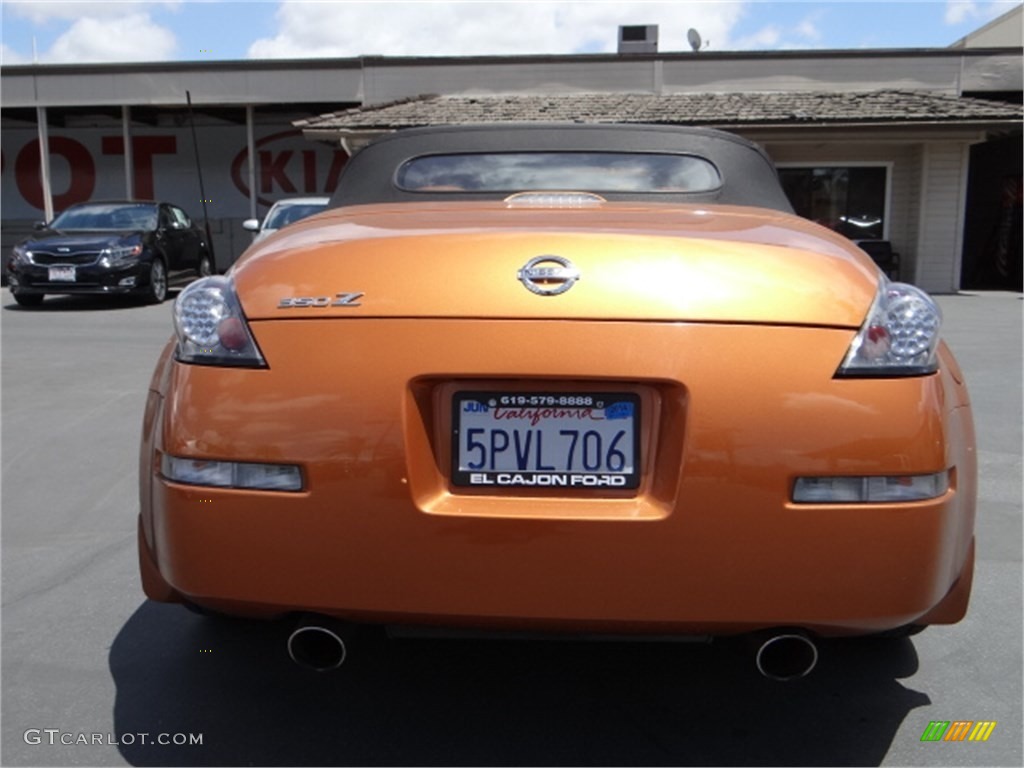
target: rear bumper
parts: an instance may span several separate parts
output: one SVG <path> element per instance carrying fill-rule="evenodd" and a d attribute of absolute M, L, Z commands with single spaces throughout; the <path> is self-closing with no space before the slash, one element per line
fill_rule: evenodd
<path fill-rule="evenodd" d="M 152 566 L 146 593 L 155 599 L 184 599 L 245 614 L 314 611 L 359 621 L 570 631 L 717 634 L 795 625 L 826 634 L 881 631 L 919 620 L 957 621 L 967 603 L 954 587 L 970 574 L 974 510 L 973 430 L 965 394 L 949 374 L 901 380 L 834 380 L 830 375 L 849 342 L 850 331 L 657 324 L 565 323 L 364 320 L 252 324 L 270 370 L 227 370 L 166 362 L 148 404 L 142 449 L 142 552 Z M 466 492 L 449 485 L 445 396 L 453 381 L 526 387 L 633 386 L 646 398 L 642 482 L 637 491 Z M 793 480 L 800 475 L 926 473 L 951 469 L 951 490 L 937 499 L 902 504 L 810 505 L 789 502 Z M 186 457 L 300 463 L 307 487 L 298 494 L 191 487 L 167 481 L 158 472 L 160 451 Z M 330 355 L 294 344 L 296 327 Z M 394 339 L 419 336 L 423 343 L 395 350 Z M 557 331 L 556 347 L 529 342 Z"/>

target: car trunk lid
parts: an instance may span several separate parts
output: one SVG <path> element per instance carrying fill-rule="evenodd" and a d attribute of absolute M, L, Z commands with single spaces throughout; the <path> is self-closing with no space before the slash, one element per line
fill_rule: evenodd
<path fill-rule="evenodd" d="M 333 212 L 305 221 L 250 249 L 233 272 L 242 305 L 250 319 L 372 317 L 582 319 L 758 323 L 858 327 L 877 289 L 878 273 L 868 258 L 837 235 L 785 214 L 737 208 L 702 209 L 630 204 L 606 204 L 598 210 L 516 211 L 492 203 L 365 206 Z M 523 271 L 537 257 L 537 267 L 552 273 Z"/>

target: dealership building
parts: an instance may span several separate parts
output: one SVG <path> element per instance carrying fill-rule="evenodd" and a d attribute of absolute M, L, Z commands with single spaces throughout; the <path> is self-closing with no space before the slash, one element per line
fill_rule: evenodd
<path fill-rule="evenodd" d="M 78 201 L 122 198 L 167 200 L 210 222 L 218 266 L 225 269 L 252 240 L 241 221 L 263 215 L 273 201 L 289 196 L 332 193 L 349 154 L 383 133 L 419 125 L 495 122 L 651 123 L 718 127 L 760 143 L 774 160 L 796 211 L 855 239 L 886 240 L 899 255 L 894 274 L 934 292 L 950 292 L 965 288 L 1021 289 L 1022 81 L 1022 6 L 943 49 L 779 51 L 763 52 L 658 52 L 656 27 L 620 27 L 618 54 L 473 57 L 365 57 L 338 59 L 6 66 L 0 72 L 1 240 L 5 252 L 38 221 Z"/>

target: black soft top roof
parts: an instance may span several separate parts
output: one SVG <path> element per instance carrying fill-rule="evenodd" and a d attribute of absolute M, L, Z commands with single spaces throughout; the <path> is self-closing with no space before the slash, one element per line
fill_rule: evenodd
<path fill-rule="evenodd" d="M 452 200 L 497 200 L 507 198 L 508 192 L 476 191 L 440 191 L 420 192 L 400 189 L 395 182 L 397 170 L 407 161 L 416 157 L 454 153 L 577 151 L 637 152 L 694 155 L 708 159 L 718 170 L 723 182 L 718 189 L 707 192 L 600 192 L 608 200 L 641 200 L 661 202 L 724 204 L 763 207 L 791 213 L 792 208 L 781 187 L 773 163 L 758 145 L 730 133 L 705 128 L 643 125 L 507 124 L 465 125 L 404 129 L 377 140 L 355 154 L 347 163 L 329 207 L 375 203 Z"/>

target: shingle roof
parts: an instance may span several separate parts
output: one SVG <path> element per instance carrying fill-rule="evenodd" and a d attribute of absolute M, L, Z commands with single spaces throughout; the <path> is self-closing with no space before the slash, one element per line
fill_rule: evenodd
<path fill-rule="evenodd" d="M 1024 119 L 1024 108 L 1017 105 L 925 91 L 883 90 L 864 92 L 776 92 L 651 94 L 639 93 L 582 93 L 545 95 L 460 96 L 426 96 L 332 113 L 293 123 L 307 130 L 367 130 L 450 124 L 516 122 L 649 123 L 728 126 L 884 123 L 902 124 L 925 123 L 1018 122 Z"/>

